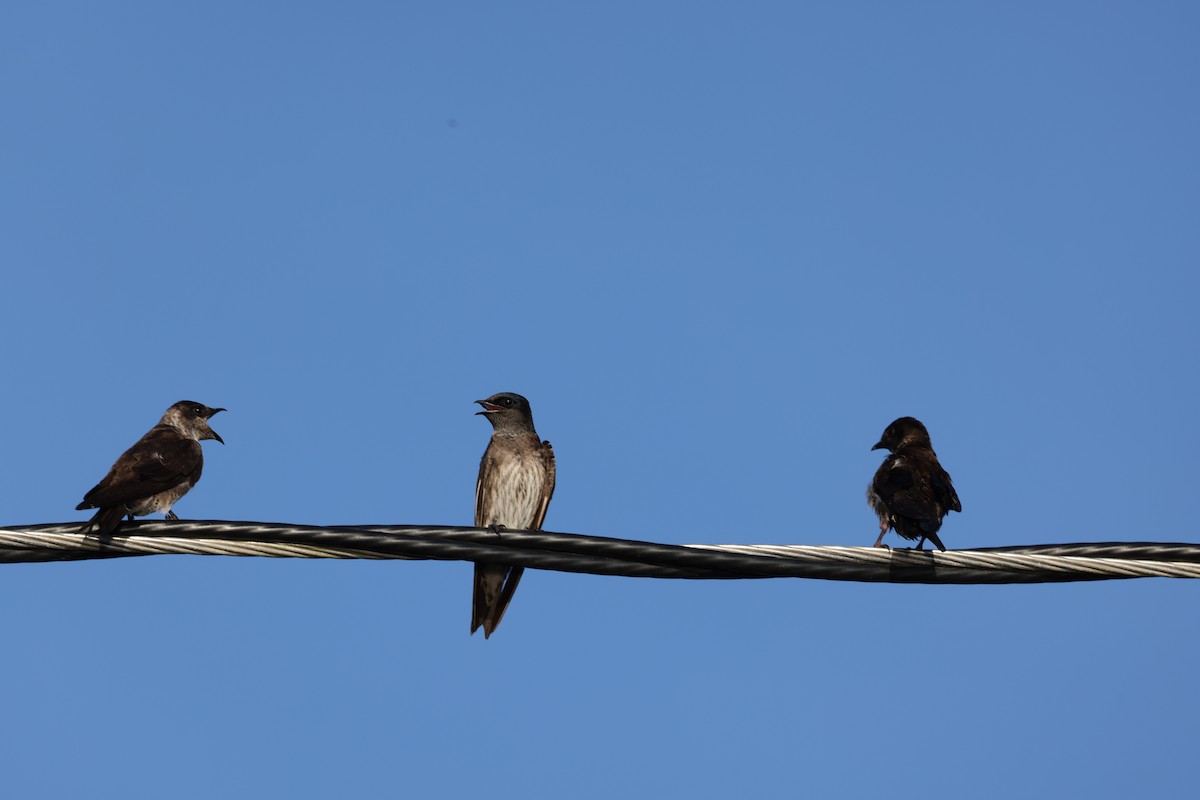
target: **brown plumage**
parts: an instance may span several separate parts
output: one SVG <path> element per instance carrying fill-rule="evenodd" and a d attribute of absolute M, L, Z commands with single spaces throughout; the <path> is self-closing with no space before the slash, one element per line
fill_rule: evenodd
<path fill-rule="evenodd" d="M 879 517 L 880 531 L 875 546 L 883 546 L 882 539 L 890 527 L 903 538 L 918 541 L 917 549 L 921 549 L 927 538 L 940 550 L 946 550 L 937 534 L 948 511 L 961 512 L 962 508 L 948 473 L 942 468 L 932 447 L 928 432 L 921 422 L 911 417 L 903 417 L 892 422 L 872 449 L 884 448 L 891 452 L 879 468 L 867 490 L 867 502 Z"/>
<path fill-rule="evenodd" d="M 492 527 L 498 532 L 505 528 L 540 531 L 555 487 L 555 461 L 553 449 L 548 441 L 541 441 L 534 427 L 529 402 L 523 397 L 513 393 L 501 393 L 477 402 L 484 408 L 481 412 L 492 424 L 494 432 L 482 458 L 477 481 L 474 522 L 476 527 Z M 523 574 L 523 568 L 484 563 L 475 563 L 471 632 L 482 626 L 488 639 L 499 624 Z"/>
<path fill-rule="evenodd" d="M 103 479 L 85 495 L 77 510 L 99 508 L 96 514 L 80 529 L 83 534 L 96 529 L 101 536 L 108 536 L 117 530 L 125 517 L 143 516 L 158 511 L 166 514 L 167 519 L 177 519 L 171 507 L 199 481 L 203 468 L 203 456 L 200 439 L 224 440 L 208 425 L 211 416 L 226 409 L 215 409 L 190 401 L 180 401 L 169 408 L 158 423 L 137 442 L 120 456 Z"/>

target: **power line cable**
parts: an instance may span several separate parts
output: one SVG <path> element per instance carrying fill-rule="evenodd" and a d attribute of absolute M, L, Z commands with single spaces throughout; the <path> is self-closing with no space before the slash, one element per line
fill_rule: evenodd
<path fill-rule="evenodd" d="M 718 579 L 806 578 L 895 583 L 964 584 L 1040 583 L 1157 577 L 1200 578 L 1200 545 L 1183 543 L 1121 542 L 1061 544 L 937 551 L 859 547 L 795 545 L 679 545 L 574 534 L 417 525 L 317 526 L 275 523 L 208 521 L 148 521 L 127 523 L 110 539 L 78 533 L 80 522 L 0 528 L 0 562 L 43 562 L 174 554 L 307 558 L 444 560 L 480 561 L 558 571 L 647 578 Z"/>

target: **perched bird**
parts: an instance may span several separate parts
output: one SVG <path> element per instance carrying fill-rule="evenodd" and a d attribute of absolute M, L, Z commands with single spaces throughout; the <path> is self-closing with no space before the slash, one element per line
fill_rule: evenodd
<path fill-rule="evenodd" d="M 167 519 L 177 519 L 171 507 L 199 481 L 203 467 L 202 439 L 214 439 L 224 444 L 223 439 L 209 426 L 209 419 L 224 408 L 212 408 L 190 401 L 180 401 L 171 406 L 156 425 L 118 458 L 104 478 L 85 495 L 77 510 L 99 508 L 97 512 L 81 530 L 85 534 L 96 528 L 101 536 L 108 536 L 119 527 L 124 517 L 144 516 L 154 512 L 165 512 Z"/>
<path fill-rule="evenodd" d="M 940 550 L 946 550 L 937 534 L 948 511 L 962 512 L 962 507 L 948 473 L 942 468 L 932 447 L 928 431 L 920 421 L 911 417 L 903 417 L 892 422 L 872 449 L 887 449 L 891 453 L 880 466 L 867 490 L 867 502 L 879 517 L 880 533 L 875 546 L 883 546 L 882 539 L 890 527 L 907 540 L 918 540 L 917 549 L 921 549 L 927 538 Z"/>
<path fill-rule="evenodd" d="M 528 401 L 522 395 L 504 392 L 476 402 L 484 408 L 476 415 L 484 415 L 493 426 L 493 434 L 482 458 L 477 481 L 474 520 L 476 527 L 491 527 L 499 532 L 502 528 L 540 531 L 555 487 L 555 457 L 550 441 L 541 441 L 535 429 Z M 523 568 L 484 563 L 475 563 L 471 632 L 482 626 L 487 639 L 498 626 L 522 576 Z"/>

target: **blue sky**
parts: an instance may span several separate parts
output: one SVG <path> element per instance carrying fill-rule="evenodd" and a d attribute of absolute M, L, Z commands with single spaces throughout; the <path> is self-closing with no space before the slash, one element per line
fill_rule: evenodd
<path fill-rule="evenodd" d="M 948 547 L 1110 540 L 1194 541 L 1200 206 L 1197 11 L 1190 3 L 617 4 L 9 4 L 0 15 L 0 255 L 6 277 L 0 340 L 7 377 L 1 463 L 6 524 L 85 519 L 72 508 L 119 454 L 179 398 L 223 406 L 201 484 L 176 507 L 181 517 L 317 523 L 470 523 L 476 470 L 490 431 L 471 401 L 505 389 L 526 395 L 557 454 L 559 481 L 546 529 L 663 541 L 871 544 L 877 531 L 862 492 L 881 456 L 868 449 L 896 416 L 923 419 L 964 503 L 942 530 Z M 1194 786 L 1197 585 L 1163 580 L 1051 586 L 935 587 L 794 581 L 675 582 L 529 572 L 495 637 L 468 637 L 471 565 L 165 557 L 0 569 L 6 633 L 0 680 L 9 690 L 0 737 L 13 796 L 157 798 L 487 795 L 524 797 L 832 793 L 863 796 L 1178 795 Z"/>

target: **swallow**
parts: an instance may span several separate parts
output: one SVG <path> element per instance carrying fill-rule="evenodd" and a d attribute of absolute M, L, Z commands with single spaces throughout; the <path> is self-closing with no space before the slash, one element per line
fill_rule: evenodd
<path fill-rule="evenodd" d="M 483 407 L 476 415 L 484 415 L 493 426 L 493 434 L 482 458 L 476 486 L 474 523 L 476 527 L 489 527 L 498 532 L 506 528 L 540 531 L 555 487 L 556 470 L 554 452 L 550 442 L 541 440 L 534 426 L 529 402 L 521 395 L 505 392 L 475 402 Z M 483 626 L 485 638 L 489 638 L 499 624 L 522 576 L 524 568 L 476 562 L 474 572 L 471 633 Z"/>
<path fill-rule="evenodd" d="M 162 511 L 170 521 L 178 519 L 171 507 L 199 481 L 203 467 L 202 439 L 214 439 L 224 444 L 223 439 L 209 426 L 210 417 L 226 409 L 208 407 L 192 401 L 180 401 L 171 406 L 156 425 L 116 460 L 105 477 L 87 493 L 76 509 L 100 509 L 79 531 L 85 534 L 95 530 L 102 536 L 108 536 L 117 530 L 126 516 L 130 519 Z"/>
<path fill-rule="evenodd" d="M 938 536 L 942 521 L 949 511 L 962 512 L 961 503 L 953 487 L 950 475 L 943 469 L 932 447 L 928 431 L 920 421 L 911 417 L 903 417 L 892 422 L 872 449 L 886 449 L 891 453 L 882 463 L 867 490 L 867 502 L 879 518 L 880 533 L 874 546 L 881 547 L 883 538 L 890 527 L 906 540 L 919 540 L 916 549 L 921 550 L 926 538 L 942 551 L 946 549 Z"/>

